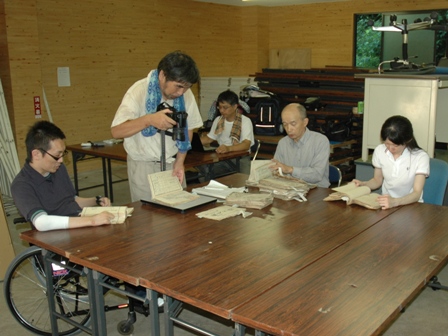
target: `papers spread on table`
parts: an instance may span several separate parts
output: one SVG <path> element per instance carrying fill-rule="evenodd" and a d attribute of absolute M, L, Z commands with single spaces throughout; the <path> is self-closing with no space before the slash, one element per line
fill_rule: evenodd
<path fill-rule="evenodd" d="M 200 188 L 196 188 L 192 189 L 192 193 L 202 195 L 209 196 L 221 199 L 226 199 L 227 196 L 235 192 L 238 193 L 243 193 L 246 189 L 245 187 L 235 188 L 231 188 L 225 185 L 214 180 L 211 180 L 208 185 Z"/>
<path fill-rule="evenodd" d="M 240 215 L 242 215 L 244 219 L 252 214 L 251 212 L 246 212 L 246 209 L 225 205 L 211 209 L 196 214 L 197 217 L 201 218 L 205 218 L 219 221 L 228 218 L 234 217 Z"/>
<path fill-rule="evenodd" d="M 370 187 L 364 186 L 358 186 L 354 183 L 349 183 L 346 185 L 341 187 L 333 188 L 335 192 L 324 198 L 324 201 L 332 201 L 343 200 L 347 202 L 347 205 L 353 204 L 357 204 L 369 209 L 380 209 L 381 207 L 377 200 L 379 195 L 376 193 L 371 193 Z"/>
<path fill-rule="evenodd" d="M 84 207 L 81 213 L 81 216 L 93 216 L 105 211 L 112 213 L 114 217 L 111 222 L 111 224 L 123 224 L 125 221 L 127 217 L 131 216 L 132 212 L 133 212 L 134 208 L 132 208 L 124 206 L 119 206 L 101 207 L 97 206 L 99 207 Z"/>
<path fill-rule="evenodd" d="M 167 206 L 174 206 L 180 204 L 187 203 L 199 198 L 199 196 L 188 192 L 184 191 L 181 184 L 177 177 L 172 175 L 172 170 L 163 171 L 151 174 L 148 175 L 148 179 L 152 196 L 151 200 Z"/>
<path fill-rule="evenodd" d="M 274 196 L 270 193 L 231 193 L 226 199 L 224 204 L 227 205 L 244 207 L 258 209 L 262 209 L 267 206 L 273 203 Z"/>
<path fill-rule="evenodd" d="M 272 203 L 274 197 L 269 193 L 247 193 L 245 187 L 235 188 L 231 188 L 221 183 L 214 180 L 211 180 L 208 185 L 201 188 L 195 188 L 191 191 L 197 194 L 209 196 L 214 197 L 221 199 L 225 199 L 225 204 L 230 205 L 250 208 L 261 209 Z"/>

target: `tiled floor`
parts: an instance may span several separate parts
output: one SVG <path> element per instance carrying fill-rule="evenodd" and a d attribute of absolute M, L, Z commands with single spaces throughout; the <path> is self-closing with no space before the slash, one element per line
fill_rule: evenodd
<path fill-rule="evenodd" d="M 388 336 L 429 335 L 448 335 L 448 291 L 434 291 L 427 287 L 391 326 L 384 334 Z M 219 335 L 232 335 L 232 325 L 212 316 L 198 312 L 187 306 L 181 313 L 182 318 L 195 322 L 203 328 L 210 330 Z M 0 296 L 0 335 L 32 335 L 13 319 L 6 306 L 2 289 Z M 29 229 L 26 225 L 22 224 L 14 226 L 11 220 L 17 216 L 14 206 L 7 206 L 8 219 L 10 231 L 16 253 L 20 252 L 27 247 L 18 237 L 20 232 Z M 116 328 L 118 322 L 127 318 L 127 310 L 118 310 L 107 313 L 108 335 L 120 335 Z M 115 204 L 126 204 L 130 202 L 130 198 L 127 181 L 114 184 Z M 94 171 L 80 175 L 80 187 L 94 185 L 103 179 L 100 171 Z M 142 315 L 138 315 L 133 335 L 149 335 L 149 320 Z M 122 180 L 127 174 L 124 165 L 115 162 L 113 170 L 115 180 Z M 107 294 L 106 298 L 107 304 L 114 304 L 124 302 L 125 298 L 112 294 Z M 94 188 L 80 192 L 82 196 L 92 196 L 103 193 L 101 188 Z M 448 267 L 445 267 L 439 275 L 439 280 L 444 284 L 448 285 Z M 176 327 L 175 335 L 196 335 L 198 334 Z M 438 150 L 435 156 L 448 161 L 447 150 Z M 163 332 L 163 324 L 161 320 L 161 328 Z M 247 171 L 247 167 L 243 168 Z"/>

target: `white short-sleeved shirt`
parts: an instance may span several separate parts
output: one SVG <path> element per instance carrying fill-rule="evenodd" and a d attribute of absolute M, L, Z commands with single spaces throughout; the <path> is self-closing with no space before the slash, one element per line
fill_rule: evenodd
<path fill-rule="evenodd" d="M 420 149 L 411 151 L 406 147 L 401 156 L 395 160 L 392 154 L 387 149 L 386 145 L 382 144 L 376 147 L 373 154 L 372 161 L 373 166 L 382 170 L 383 177 L 382 192 L 383 194 L 387 194 L 394 198 L 398 198 L 410 194 L 413 190 L 414 181 L 417 174 L 422 174 L 429 177 L 429 156 L 424 150 Z M 420 197 L 419 202 L 423 202 L 423 193 Z"/>
<path fill-rule="evenodd" d="M 231 146 L 233 144 L 230 135 L 233 126 L 233 122 L 228 122 L 230 121 L 225 120 L 224 130 L 219 135 L 215 134 L 215 131 L 219 122 L 222 117 L 223 116 L 216 118 L 213 122 L 210 132 L 208 133 L 208 137 L 217 141 L 221 145 Z M 240 143 L 245 140 L 249 140 L 252 146 L 254 142 L 253 126 L 251 121 L 247 116 L 242 115 L 242 127 L 239 142 Z"/>
<path fill-rule="evenodd" d="M 131 86 L 126 93 L 116 113 L 113 121 L 111 127 L 121 124 L 126 121 L 136 119 L 147 114 L 145 103 L 147 90 L 150 76 L 154 70 L 152 70 L 147 77 L 138 81 Z M 124 139 L 124 147 L 128 155 L 132 160 L 141 161 L 156 161 L 160 160 L 161 152 L 161 138 L 159 133 L 149 137 L 144 137 L 140 131 L 138 133 L 130 137 Z M 203 126 L 203 122 L 192 91 L 189 89 L 184 93 L 185 109 L 188 114 L 187 121 L 189 130 Z M 166 157 L 171 157 L 177 154 L 178 150 L 175 144 L 171 137 L 165 136 Z M 173 107 L 173 99 L 165 101 Z"/>

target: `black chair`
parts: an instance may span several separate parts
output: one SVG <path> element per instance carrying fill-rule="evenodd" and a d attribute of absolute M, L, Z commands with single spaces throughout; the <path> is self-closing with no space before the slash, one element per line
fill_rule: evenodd
<path fill-rule="evenodd" d="M 331 184 L 336 184 L 338 188 L 341 184 L 342 178 L 342 174 L 341 170 L 337 167 L 333 165 L 330 164 L 329 167 L 329 180 Z"/>

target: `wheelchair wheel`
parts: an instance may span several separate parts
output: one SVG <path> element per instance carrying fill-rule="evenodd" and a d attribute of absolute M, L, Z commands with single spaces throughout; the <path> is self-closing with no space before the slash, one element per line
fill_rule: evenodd
<path fill-rule="evenodd" d="M 6 273 L 4 281 L 4 295 L 9 309 L 16 320 L 23 326 L 32 332 L 41 335 L 52 335 L 46 285 L 46 279 L 41 248 L 34 245 L 15 257 Z M 53 264 L 53 276 L 51 280 L 53 282 L 55 306 L 58 313 L 84 326 L 88 325 L 90 318 L 86 277 L 78 274 L 72 270 Z M 81 329 L 57 318 L 59 335 L 72 335 L 78 333 Z M 60 263 L 68 263 L 61 257 Z"/>

